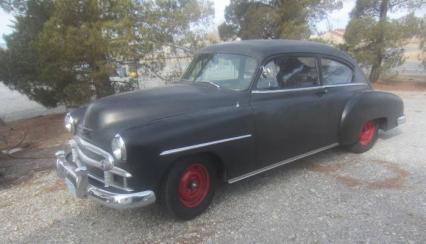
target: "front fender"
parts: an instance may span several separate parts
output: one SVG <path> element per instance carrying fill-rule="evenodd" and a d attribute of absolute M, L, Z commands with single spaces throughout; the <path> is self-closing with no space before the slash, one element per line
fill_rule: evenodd
<path fill-rule="evenodd" d="M 87 105 L 86 105 L 76 108 L 70 112 L 70 114 L 73 118 L 75 121 L 76 125 L 78 125 L 82 122 L 87 109 Z"/>
<path fill-rule="evenodd" d="M 347 102 L 343 111 L 339 131 L 339 143 L 342 145 L 349 145 L 354 143 L 357 141 L 359 133 L 363 124 L 370 120 L 376 120 L 380 119 L 380 128 L 384 130 L 388 130 L 397 126 L 397 118 L 403 115 L 403 103 L 400 97 L 394 94 L 386 92 L 369 90 L 356 95 Z"/>
<path fill-rule="evenodd" d="M 199 153 L 212 153 L 220 159 L 228 178 L 241 174 L 240 169 L 249 169 L 252 165 L 254 157 L 254 139 L 251 135 L 253 130 L 252 114 L 249 106 L 244 106 L 238 107 L 234 106 L 232 107 L 225 107 L 184 115 L 167 118 L 142 127 L 137 127 L 126 130 L 122 136 L 127 139 L 126 144 L 128 152 L 128 160 L 126 168 L 133 174 L 132 184 L 137 185 L 138 190 L 153 189 L 157 190 L 163 177 L 174 162 L 180 158 Z M 173 149 L 186 148 L 194 145 L 205 144 L 230 138 L 244 136 L 249 135 L 240 139 L 206 145 L 196 148 L 191 148 L 187 150 L 175 150 Z M 242 161 L 245 165 L 239 165 Z M 164 154 L 166 151 L 173 152 Z"/>

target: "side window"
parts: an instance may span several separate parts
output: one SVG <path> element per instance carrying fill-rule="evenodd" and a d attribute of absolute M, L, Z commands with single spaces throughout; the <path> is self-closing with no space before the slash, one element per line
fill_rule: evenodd
<path fill-rule="evenodd" d="M 321 60 L 321 68 L 324 85 L 328 85 L 345 84 L 350 83 L 352 82 L 353 74 L 353 72 L 351 68 L 344 64 L 334 60 L 323 58 Z"/>
<path fill-rule="evenodd" d="M 319 85 L 319 79 L 316 58 L 312 57 L 284 56 L 273 59 L 264 66 L 261 76 L 257 84 L 257 88 L 265 90 L 282 89 L 303 88 L 317 86 Z"/>

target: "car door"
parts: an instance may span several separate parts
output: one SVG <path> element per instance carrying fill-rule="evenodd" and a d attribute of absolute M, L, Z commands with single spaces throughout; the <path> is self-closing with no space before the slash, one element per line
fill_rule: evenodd
<path fill-rule="evenodd" d="M 320 148 L 329 146 L 336 142 L 330 132 L 326 130 L 329 121 L 326 103 L 324 98 L 327 94 L 325 88 L 321 87 L 318 56 L 302 54 L 287 54 L 274 57 L 265 62 L 260 76 L 252 89 L 251 104 L 254 115 L 255 125 L 256 153 L 258 169 Z"/>

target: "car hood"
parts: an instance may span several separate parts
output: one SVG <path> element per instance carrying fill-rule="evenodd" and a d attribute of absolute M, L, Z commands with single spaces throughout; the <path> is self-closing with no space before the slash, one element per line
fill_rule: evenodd
<path fill-rule="evenodd" d="M 86 131 L 84 137 L 87 139 L 96 139 L 90 137 L 98 137 L 97 141 L 102 140 L 100 137 L 107 137 L 108 140 L 117 133 L 125 129 L 136 126 L 142 126 L 161 119 L 214 108 L 228 106 L 235 106 L 243 93 L 215 87 L 208 84 L 201 83 L 188 85 L 184 84 L 158 88 L 142 90 L 114 95 L 97 100 L 88 106 L 80 127 Z"/>

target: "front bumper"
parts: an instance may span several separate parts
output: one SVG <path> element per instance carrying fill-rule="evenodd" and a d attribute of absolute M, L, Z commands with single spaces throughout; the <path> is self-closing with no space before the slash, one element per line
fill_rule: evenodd
<path fill-rule="evenodd" d="M 154 203 L 156 199 L 154 191 L 147 191 L 127 193 L 121 193 L 109 191 L 90 184 L 88 174 L 87 168 L 82 166 L 78 167 L 74 164 L 66 159 L 65 154 L 62 150 L 56 153 L 56 167 L 58 176 L 64 179 L 68 190 L 80 198 L 84 198 L 89 197 L 97 201 L 106 206 L 118 209 L 134 208 L 141 207 Z"/>

